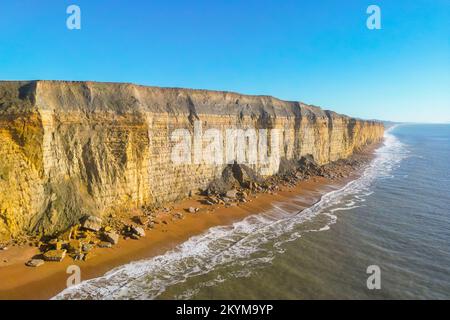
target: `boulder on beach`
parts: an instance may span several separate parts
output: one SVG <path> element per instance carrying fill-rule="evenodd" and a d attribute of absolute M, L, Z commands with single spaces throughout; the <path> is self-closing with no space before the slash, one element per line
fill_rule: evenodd
<path fill-rule="evenodd" d="M 69 253 L 78 253 L 82 250 L 81 249 L 82 244 L 80 240 L 70 240 L 67 245 Z"/>
<path fill-rule="evenodd" d="M 105 241 L 103 241 L 99 243 L 98 246 L 100 248 L 110 248 L 112 247 L 112 243 Z"/>
<path fill-rule="evenodd" d="M 89 216 L 84 219 L 82 226 L 85 229 L 97 232 L 101 229 L 102 225 L 102 219 L 98 217 L 94 216 Z"/>
<path fill-rule="evenodd" d="M 118 244 L 119 240 L 119 234 L 116 233 L 116 232 L 110 231 L 112 232 L 106 232 L 103 234 L 105 241 L 114 245 Z"/>
<path fill-rule="evenodd" d="M 59 262 L 63 260 L 65 258 L 66 254 L 66 250 L 64 249 L 60 250 L 50 250 L 44 253 L 43 256 L 45 261 L 52 261 Z"/>
<path fill-rule="evenodd" d="M 227 198 L 231 198 L 233 199 L 237 197 L 238 191 L 234 189 L 232 190 L 230 190 L 225 193 L 225 195 Z"/>
<path fill-rule="evenodd" d="M 26 266 L 31 267 L 38 267 L 44 264 L 45 262 L 44 260 L 40 259 L 33 259 L 29 260 L 26 264 Z"/>
<path fill-rule="evenodd" d="M 187 211 L 190 213 L 195 213 L 199 211 L 199 208 L 189 207 Z"/>
<path fill-rule="evenodd" d="M 90 252 L 93 248 L 94 246 L 92 244 L 88 243 L 83 243 L 82 246 L 82 252 L 85 253 Z"/>
<path fill-rule="evenodd" d="M 173 217 L 176 219 L 183 219 L 184 217 L 182 213 L 178 212 L 177 212 L 173 214 Z"/>
<path fill-rule="evenodd" d="M 144 237 L 145 235 L 145 230 L 141 227 L 135 226 L 131 226 L 131 230 L 132 234 L 136 235 L 140 237 Z"/>

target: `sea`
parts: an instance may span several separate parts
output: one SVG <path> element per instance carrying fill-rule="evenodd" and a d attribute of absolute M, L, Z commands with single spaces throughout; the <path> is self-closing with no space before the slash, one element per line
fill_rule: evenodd
<path fill-rule="evenodd" d="M 302 199 L 294 198 L 287 203 L 274 203 L 271 209 L 248 217 L 231 225 L 214 227 L 197 236 L 191 238 L 165 254 L 118 267 L 101 277 L 82 282 L 59 293 L 54 299 L 450 299 L 450 125 L 400 124 L 386 130 L 383 144 L 376 150 L 374 158 L 361 176 L 342 187 L 323 195 L 320 201 L 306 209 L 301 208 Z"/>

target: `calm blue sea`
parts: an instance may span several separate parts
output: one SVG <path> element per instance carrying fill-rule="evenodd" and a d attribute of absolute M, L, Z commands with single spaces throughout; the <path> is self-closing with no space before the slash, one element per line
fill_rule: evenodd
<path fill-rule="evenodd" d="M 386 132 L 384 144 L 377 150 L 375 159 L 366 169 L 363 176 L 340 189 L 327 194 L 315 206 L 293 214 L 292 209 L 300 199 L 295 199 L 289 204 L 278 203 L 270 210 L 231 225 L 213 228 L 201 235 L 192 238 L 172 251 L 151 259 L 135 262 L 118 268 L 99 278 L 84 282 L 61 293 L 55 298 L 128 299 L 380 299 L 450 299 L 450 125 L 399 125 Z M 375 265 L 380 268 L 380 289 L 368 290 L 367 285 L 367 266 Z"/>

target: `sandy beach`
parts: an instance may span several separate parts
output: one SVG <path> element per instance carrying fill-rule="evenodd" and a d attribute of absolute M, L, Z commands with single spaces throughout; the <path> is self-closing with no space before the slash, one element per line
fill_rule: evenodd
<path fill-rule="evenodd" d="M 138 240 L 127 240 L 121 239 L 118 245 L 108 249 L 94 249 L 92 257 L 86 261 L 75 261 L 68 257 L 63 262 L 49 262 L 38 268 L 32 268 L 25 266 L 26 261 L 39 253 L 38 248 L 13 246 L 6 251 L 0 251 L 0 299 L 48 299 L 65 289 L 67 280 L 70 275 L 66 271 L 69 266 L 76 265 L 80 267 L 82 281 L 100 276 L 114 268 L 132 261 L 148 258 L 165 253 L 191 237 L 202 233 L 208 229 L 215 226 L 231 224 L 253 214 L 257 214 L 269 209 L 274 202 L 283 202 L 288 203 L 294 196 L 303 200 L 304 209 L 319 201 L 322 195 L 329 192 L 340 188 L 350 181 L 357 178 L 361 173 L 361 169 L 350 173 L 344 178 L 328 179 L 321 177 L 313 177 L 305 181 L 300 181 L 295 187 L 281 186 L 279 191 L 273 194 L 263 193 L 251 197 L 249 202 L 230 207 L 226 207 L 222 205 L 205 205 L 200 203 L 200 197 L 195 197 L 174 203 L 172 211 L 181 211 L 192 206 L 200 208 L 199 213 L 186 213 L 181 220 L 173 219 L 169 213 L 159 217 L 160 221 L 165 221 L 147 232 L 146 236 Z M 366 162 L 372 158 L 375 146 L 371 146 L 358 156 Z"/>

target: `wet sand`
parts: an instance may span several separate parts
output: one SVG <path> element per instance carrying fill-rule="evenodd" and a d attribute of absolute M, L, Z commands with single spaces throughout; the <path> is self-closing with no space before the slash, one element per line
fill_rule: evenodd
<path fill-rule="evenodd" d="M 309 207 L 321 199 L 321 195 L 340 188 L 350 181 L 357 178 L 362 172 L 355 171 L 349 177 L 330 180 L 322 177 L 314 177 L 306 181 L 301 181 L 294 187 L 280 186 L 280 191 L 274 194 L 264 193 L 257 194 L 257 198 L 250 196 L 251 202 L 241 203 L 237 206 L 227 207 L 220 205 L 204 205 L 199 202 L 200 197 L 184 200 L 174 204 L 172 212 L 184 212 L 184 219 L 174 220 L 168 213 L 158 219 L 167 223 L 155 224 L 155 228 L 147 231 L 146 236 L 138 240 L 120 240 L 118 245 L 108 249 L 93 249 L 91 258 L 86 261 L 75 261 L 68 256 L 63 262 L 48 262 L 37 268 L 31 268 L 24 265 L 27 261 L 39 252 L 37 248 L 25 247 L 12 247 L 5 251 L 0 251 L 0 299 L 49 299 L 66 288 L 66 283 L 71 274 L 66 273 L 67 268 L 72 265 L 80 266 L 82 281 L 101 276 L 110 270 L 121 265 L 134 261 L 148 258 L 165 253 L 191 237 L 202 233 L 208 229 L 215 226 L 231 224 L 253 214 L 257 214 L 269 209 L 274 202 L 288 202 L 294 197 L 303 199 L 304 208 Z M 192 206 L 200 208 L 200 213 L 186 213 L 184 209 Z M 374 147 L 364 153 L 372 154 Z"/>

